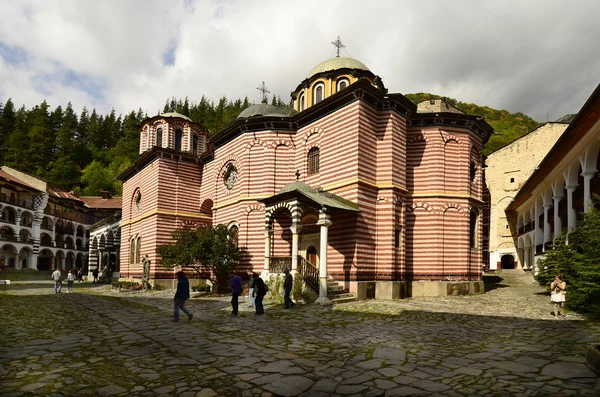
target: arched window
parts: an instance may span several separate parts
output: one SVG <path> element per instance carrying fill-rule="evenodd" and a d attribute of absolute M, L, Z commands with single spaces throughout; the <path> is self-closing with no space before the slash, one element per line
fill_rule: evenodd
<path fill-rule="evenodd" d="M 471 162 L 470 165 L 470 179 L 472 183 L 475 179 L 476 175 L 476 166 L 475 162 Z"/>
<path fill-rule="evenodd" d="M 299 111 L 303 111 L 305 108 L 305 97 L 304 93 L 301 93 L 298 100 L 299 106 L 298 104 Z"/>
<path fill-rule="evenodd" d="M 470 214 L 470 247 L 473 248 L 477 248 L 477 219 L 478 215 L 475 211 L 471 211 Z"/>
<path fill-rule="evenodd" d="M 324 86 L 321 82 L 314 87 L 313 100 L 313 105 L 318 103 L 322 101 L 323 100 L 324 90 Z"/>
<path fill-rule="evenodd" d="M 230 164 L 227 169 L 223 177 L 223 181 L 228 190 L 234 189 L 233 188 L 237 180 L 238 174 L 237 168 L 232 164 Z"/>
<path fill-rule="evenodd" d="M 136 243 L 135 258 L 135 263 L 139 264 L 140 262 L 141 264 L 141 237 L 140 235 L 137 239 Z"/>
<path fill-rule="evenodd" d="M 140 191 L 138 191 L 135 196 L 135 205 L 138 211 L 140 211 L 142 207 L 142 196 Z"/>
<path fill-rule="evenodd" d="M 193 137 L 193 146 L 192 150 L 193 154 L 197 155 L 198 153 L 198 137 L 199 136 L 195 135 Z"/>
<path fill-rule="evenodd" d="M 349 80 L 345 78 L 342 78 L 337 81 L 337 90 L 338 92 L 348 87 L 349 83 Z"/>
<path fill-rule="evenodd" d="M 130 249 L 129 262 L 130 264 L 134 264 L 135 262 L 136 242 L 136 241 L 135 237 L 132 237 L 130 240 Z"/>
<path fill-rule="evenodd" d="M 182 149 L 183 131 L 179 128 L 175 130 L 175 148 L 173 148 L 177 151 L 181 151 Z"/>
<path fill-rule="evenodd" d="M 234 224 L 229 229 L 228 233 L 231 240 L 234 244 L 236 246 L 238 246 L 239 235 L 239 231 L 238 226 Z"/>
<path fill-rule="evenodd" d="M 315 174 L 319 172 L 320 162 L 320 150 L 318 147 L 314 147 L 309 150 L 307 158 L 307 163 L 308 167 L 307 174 L 311 175 Z"/>
<path fill-rule="evenodd" d="M 162 147 L 163 132 L 162 128 L 158 128 L 157 130 L 156 137 L 156 146 L 161 147 Z"/>

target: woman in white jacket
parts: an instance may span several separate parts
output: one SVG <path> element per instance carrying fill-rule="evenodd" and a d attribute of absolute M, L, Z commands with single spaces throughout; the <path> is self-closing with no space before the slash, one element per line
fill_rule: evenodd
<path fill-rule="evenodd" d="M 566 289 L 566 282 L 562 281 L 560 273 L 555 278 L 551 285 L 551 300 L 554 304 L 554 314 L 556 317 L 560 316 L 564 316 L 564 309 Z"/>

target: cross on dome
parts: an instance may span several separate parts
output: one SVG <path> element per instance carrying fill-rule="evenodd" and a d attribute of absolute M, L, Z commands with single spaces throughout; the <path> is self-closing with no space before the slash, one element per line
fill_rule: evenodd
<path fill-rule="evenodd" d="M 341 41 L 339 34 L 337 38 L 337 39 L 330 44 L 332 44 L 336 47 L 336 51 L 337 53 L 336 57 L 340 57 L 340 51 L 341 49 L 346 47 Z"/>
<path fill-rule="evenodd" d="M 257 91 L 258 89 L 261 93 L 261 98 L 262 96 L 261 102 L 264 103 L 268 103 L 268 98 L 267 94 L 271 93 L 270 92 L 267 88 L 264 81 L 263 81 L 261 86 L 257 87 Z"/>

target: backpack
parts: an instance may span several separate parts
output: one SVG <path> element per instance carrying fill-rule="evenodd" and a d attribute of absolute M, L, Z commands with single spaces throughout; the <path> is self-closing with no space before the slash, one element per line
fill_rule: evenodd
<path fill-rule="evenodd" d="M 265 292 L 269 292 L 269 288 L 267 284 L 265 282 L 264 285 Z"/>

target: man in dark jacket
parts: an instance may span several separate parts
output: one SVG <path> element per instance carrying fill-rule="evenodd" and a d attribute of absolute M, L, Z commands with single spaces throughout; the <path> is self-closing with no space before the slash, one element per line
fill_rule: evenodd
<path fill-rule="evenodd" d="M 286 269 L 288 268 L 284 269 L 285 278 L 283 286 L 284 288 L 284 309 L 288 309 L 294 306 L 294 302 L 291 300 L 290 295 L 292 290 L 293 282 L 293 278 L 288 269 Z"/>
<path fill-rule="evenodd" d="M 178 278 L 178 281 L 176 293 L 174 299 L 174 319 L 171 320 L 171 322 L 179 322 L 179 310 L 183 311 L 188 317 L 188 321 L 191 321 L 194 315 L 188 311 L 184 306 L 185 301 L 190 298 L 189 287 L 189 282 L 187 278 L 183 272 L 180 271 L 175 274 Z"/>
<path fill-rule="evenodd" d="M 257 273 L 253 273 L 252 277 L 254 280 L 254 288 L 256 296 L 255 299 L 255 305 L 256 315 L 264 315 L 263 300 L 267 292 L 264 281 L 259 276 Z"/>

